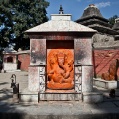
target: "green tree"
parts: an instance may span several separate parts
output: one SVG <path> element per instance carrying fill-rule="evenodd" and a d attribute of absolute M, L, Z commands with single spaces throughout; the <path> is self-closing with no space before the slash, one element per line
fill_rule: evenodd
<path fill-rule="evenodd" d="M 3 48 L 7 46 L 9 42 L 12 38 L 11 33 L 12 35 L 12 31 L 11 27 L 13 26 L 12 19 L 12 14 L 10 12 L 10 8 L 8 6 L 6 1 L 2 1 L 2 0 L 0 2 L 0 51 L 2 47 Z"/>
<path fill-rule="evenodd" d="M 112 16 L 114 17 L 109 18 L 109 23 L 113 26 L 115 22 L 115 19 L 119 17 L 116 15 Z"/>
<path fill-rule="evenodd" d="M 48 19 L 46 15 L 47 14 L 46 9 L 49 5 L 49 4 L 50 3 L 45 0 L 1 0 L 2 2 L 2 6 L 0 3 L 0 16 L 4 20 L 0 21 L 1 28 L 0 26 L 0 34 L 2 38 L 2 41 L 8 43 L 15 43 L 15 49 L 17 50 L 18 48 L 27 49 L 29 48 L 29 40 L 28 36 L 24 33 L 24 31 L 35 26 L 45 22 L 49 20 Z"/>

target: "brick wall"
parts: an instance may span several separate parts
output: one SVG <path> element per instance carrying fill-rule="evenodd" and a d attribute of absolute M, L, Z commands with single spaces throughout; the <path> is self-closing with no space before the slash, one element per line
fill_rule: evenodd
<path fill-rule="evenodd" d="M 23 71 L 28 71 L 28 68 L 30 64 L 30 54 L 28 53 L 24 53 L 22 54 L 18 54 L 18 62 L 19 66 L 18 64 L 18 69 L 25 70 Z"/>
<path fill-rule="evenodd" d="M 93 59 L 94 69 L 94 74 L 98 75 L 96 76 L 101 76 L 102 74 L 103 73 L 108 71 L 110 64 L 112 61 L 112 60 L 119 59 L 119 49 L 110 49 L 108 50 L 94 50 L 93 53 L 93 57 L 94 55 Z M 117 72 L 118 78 L 119 76 L 119 67 Z"/>

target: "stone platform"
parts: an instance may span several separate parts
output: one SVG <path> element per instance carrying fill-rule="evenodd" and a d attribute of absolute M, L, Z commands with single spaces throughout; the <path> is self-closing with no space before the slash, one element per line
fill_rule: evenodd
<path fill-rule="evenodd" d="M 68 90 L 46 90 L 45 93 L 31 92 L 27 89 L 25 89 L 25 90 L 19 93 L 19 96 L 20 102 L 34 102 L 38 103 L 40 101 L 81 101 L 81 100 L 86 103 L 98 103 L 103 102 L 103 97 L 102 93 L 96 92 L 92 92 L 88 93 L 90 92 L 86 93 L 86 92 L 82 94 L 83 93 L 76 93 L 76 92 L 72 90 L 66 91 Z"/>
<path fill-rule="evenodd" d="M 20 102 L 34 102 L 38 103 L 38 92 L 33 92 L 29 91 L 27 88 L 25 89 L 19 93 L 19 98 Z"/>
<path fill-rule="evenodd" d="M 82 94 L 80 93 L 75 93 L 75 91 L 73 90 L 67 90 L 69 91 L 65 90 L 60 91 L 62 90 L 53 90 L 55 91 L 51 90 L 53 91 L 49 90 L 46 90 L 45 93 L 31 92 L 27 89 L 23 89 L 25 90 L 19 93 L 20 102 L 32 102 L 47 101 L 78 101 L 82 99 Z"/>
<path fill-rule="evenodd" d="M 99 87 L 107 89 L 115 89 L 119 88 L 119 81 L 107 81 L 100 78 L 94 78 L 93 81 L 93 85 Z"/>
<path fill-rule="evenodd" d="M 98 103 L 103 102 L 103 94 L 98 92 L 89 92 L 87 93 L 86 91 L 84 94 L 83 92 L 82 99 L 83 97 L 83 102 L 88 103 Z"/>

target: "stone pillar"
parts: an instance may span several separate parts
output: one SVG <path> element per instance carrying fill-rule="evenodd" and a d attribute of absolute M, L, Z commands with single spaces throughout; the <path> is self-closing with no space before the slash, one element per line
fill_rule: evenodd
<path fill-rule="evenodd" d="M 45 91 L 45 73 L 46 57 L 46 39 L 37 39 L 33 38 L 32 40 L 31 38 L 30 49 L 30 65 L 29 70 L 28 85 L 28 89 L 31 91 L 41 91 L 41 92 Z"/>
<path fill-rule="evenodd" d="M 75 42 L 74 44 L 75 48 L 74 46 L 75 50 L 75 68 L 79 65 L 77 64 L 81 65 L 82 69 L 81 67 L 82 70 L 81 75 L 81 87 L 83 87 L 79 89 L 81 89 L 83 102 L 93 103 L 102 102 L 103 100 L 103 95 L 99 93 L 93 92 L 93 72 L 92 57 L 92 53 L 91 38 L 81 38 L 79 39 L 75 39 L 74 42 Z M 76 84 L 75 84 L 76 86 L 78 85 Z M 74 79 L 77 80 L 76 78 Z M 76 77 L 76 73 L 75 76 Z"/>
<path fill-rule="evenodd" d="M 93 66 L 82 66 L 82 92 L 91 92 L 93 89 Z"/>
<path fill-rule="evenodd" d="M 74 40 L 74 44 L 75 60 L 75 69 L 79 64 L 81 67 L 81 71 L 82 69 L 80 76 L 82 81 L 81 82 L 82 87 L 81 90 L 83 92 L 91 92 L 93 87 L 92 83 L 93 81 L 93 77 L 92 73 L 93 75 L 93 71 L 92 68 L 93 70 L 92 61 L 92 49 L 91 42 L 91 38 L 78 38 L 80 39 L 76 39 Z M 75 76 L 76 77 L 76 73 Z M 76 78 L 74 79 L 76 80 Z"/>
<path fill-rule="evenodd" d="M 30 66 L 29 69 L 28 73 L 29 71 L 28 80 L 28 87 L 29 91 L 39 91 L 39 67 L 34 66 Z"/>

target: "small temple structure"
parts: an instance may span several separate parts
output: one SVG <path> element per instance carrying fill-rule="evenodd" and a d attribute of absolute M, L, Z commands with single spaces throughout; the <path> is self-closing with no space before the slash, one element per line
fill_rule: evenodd
<path fill-rule="evenodd" d="M 113 29 L 119 32 L 119 18 L 117 18 L 116 20 L 115 18 L 115 23 L 112 29 Z"/>
<path fill-rule="evenodd" d="M 108 34 L 113 35 L 119 34 L 118 33 L 110 27 L 112 27 L 108 22 L 110 21 L 108 20 L 101 15 L 103 14 L 101 14 L 99 9 L 93 4 L 91 4 L 86 8 L 85 9 L 81 17 L 81 19 L 80 17 L 77 21 L 76 19 L 76 22 L 89 27 L 94 29 L 98 31 L 99 32 Z"/>
<path fill-rule="evenodd" d="M 63 10 L 61 5 L 60 7 L 59 14 L 52 14 L 51 16 L 51 20 L 26 31 L 30 38 L 30 61 L 28 81 L 28 89 L 20 93 L 20 97 L 21 101 L 28 101 L 55 100 L 82 100 L 85 102 L 100 102 L 104 99 L 100 93 L 94 93 L 93 90 L 93 74 L 92 51 L 92 37 L 97 31 L 93 29 L 72 21 L 71 18 L 71 14 L 63 14 Z"/>
<path fill-rule="evenodd" d="M 100 11 L 94 4 L 91 4 L 86 8 L 85 9 L 81 17 L 82 18 L 77 19 L 76 22 L 78 23 L 94 29 L 98 31 L 94 36 L 93 34 L 93 41 L 92 39 L 93 47 L 96 49 L 108 49 L 112 48 L 117 47 L 119 46 L 119 41 L 118 43 L 119 37 L 118 33 L 119 35 L 119 33 L 116 27 L 119 25 L 117 25 L 118 23 L 118 19 L 116 24 L 113 26 L 109 24 L 109 20 L 108 20 L 102 16 L 101 12 Z"/>
<path fill-rule="evenodd" d="M 5 72 L 10 71 L 16 71 L 17 69 L 17 58 L 16 54 L 17 50 L 16 52 L 12 47 L 7 47 L 9 48 L 5 48 L 3 52 L 3 69 Z"/>

